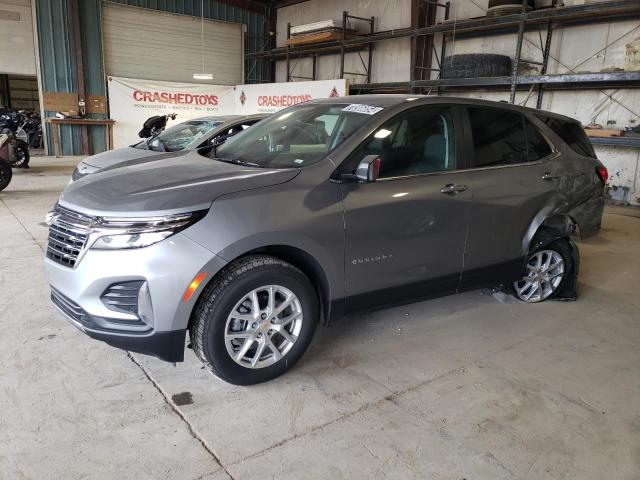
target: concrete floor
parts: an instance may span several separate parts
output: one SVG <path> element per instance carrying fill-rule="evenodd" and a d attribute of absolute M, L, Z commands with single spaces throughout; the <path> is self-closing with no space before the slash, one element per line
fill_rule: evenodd
<path fill-rule="evenodd" d="M 12 184 L 0 196 L 0 430 L 0 479 L 228 479 L 376 478 L 419 479 L 640 479 L 640 257 L 640 218 L 619 214 L 606 214 L 602 234 L 580 244 L 583 258 L 578 302 L 528 305 L 478 291 L 352 317 L 337 326 L 319 331 L 309 352 L 290 373 L 273 382 L 249 388 L 230 386 L 212 377 L 188 351 L 186 361 L 174 367 L 149 357 L 127 354 L 89 339 L 67 323 L 50 305 L 40 265 L 47 232 L 42 220 L 68 179 L 76 159 L 35 158 L 30 171 L 17 171 Z"/>

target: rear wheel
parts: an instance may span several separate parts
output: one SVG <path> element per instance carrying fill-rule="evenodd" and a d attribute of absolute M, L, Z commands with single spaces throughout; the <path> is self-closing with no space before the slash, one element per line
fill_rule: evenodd
<path fill-rule="evenodd" d="M 216 376 L 229 383 L 240 385 L 249 385 L 273 379 L 292 367 L 305 351 L 312 339 L 319 317 L 319 308 L 316 293 L 309 279 L 295 267 L 279 259 L 268 256 L 249 256 L 231 264 L 208 286 L 195 310 L 190 329 L 190 336 L 195 352 Z"/>
<path fill-rule="evenodd" d="M 567 276 L 572 270 L 572 260 L 571 253 L 566 241 L 559 240 L 531 254 L 527 259 L 525 274 L 521 280 L 513 283 L 512 288 L 517 298 L 528 303 L 537 303 L 554 297 L 566 280 Z"/>

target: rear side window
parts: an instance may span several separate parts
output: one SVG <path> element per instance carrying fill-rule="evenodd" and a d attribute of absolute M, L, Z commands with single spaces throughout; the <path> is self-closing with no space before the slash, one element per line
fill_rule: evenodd
<path fill-rule="evenodd" d="M 531 123 L 518 113 L 498 109 L 468 108 L 473 140 L 474 154 L 471 167 L 473 168 L 517 164 L 539 160 L 550 154 L 551 149 L 545 139 Z"/>
<path fill-rule="evenodd" d="M 591 143 L 582 128 L 578 123 L 540 115 L 536 116 L 559 136 L 569 147 L 577 153 L 589 157 L 596 158 L 596 155 Z"/>

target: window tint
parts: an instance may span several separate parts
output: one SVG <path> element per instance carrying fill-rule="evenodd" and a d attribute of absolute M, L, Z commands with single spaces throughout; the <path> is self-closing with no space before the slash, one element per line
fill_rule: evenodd
<path fill-rule="evenodd" d="M 522 116 L 516 113 L 495 109 L 468 108 L 472 132 L 474 152 L 472 167 L 481 167 L 514 164 L 526 162 L 527 145 Z"/>
<path fill-rule="evenodd" d="M 519 113 L 496 109 L 468 108 L 472 133 L 474 150 L 473 167 L 482 167 L 515 164 L 539 160 L 545 157 L 551 153 L 551 148 L 535 126 Z"/>
<path fill-rule="evenodd" d="M 551 154 L 552 152 L 551 148 L 540 132 L 538 130 L 530 121 L 525 118 L 524 120 L 525 124 L 525 131 L 527 142 L 527 161 L 534 161 L 539 160 Z"/>
<path fill-rule="evenodd" d="M 568 144 L 570 148 L 580 155 L 596 158 L 596 155 L 591 143 L 580 125 L 576 122 L 561 120 L 561 119 L 537 115 L 538 118 L 542 121 L 561 138 L 564 142 Z"/>
<path fill-rule="evenodd" d="M 387 178 L 421 174 L 449 170 L 455 168 L 454 142 L 452 121 L 450 109 L 446 107 L 415 108 L 408 112 L 402 113 L 395 117 L 380 128 L 354 152 L 354 160 L 356 164 L 365 156 L 375 154 L 381 158 L 380 178 Z"/>

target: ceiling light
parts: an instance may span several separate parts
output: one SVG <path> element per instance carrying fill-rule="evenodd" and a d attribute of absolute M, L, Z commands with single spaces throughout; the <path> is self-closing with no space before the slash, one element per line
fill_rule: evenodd
<path fill-rule="evenodd" d="M 193 79 L 200 80 L 213 80 L 213 74 L 211 73 L 194 73 L 193 75 Z"/>

